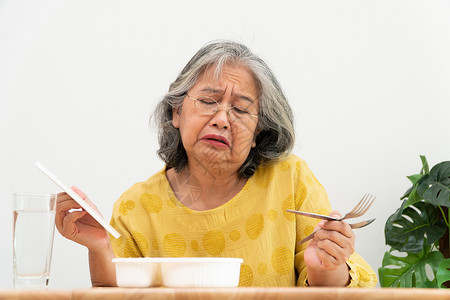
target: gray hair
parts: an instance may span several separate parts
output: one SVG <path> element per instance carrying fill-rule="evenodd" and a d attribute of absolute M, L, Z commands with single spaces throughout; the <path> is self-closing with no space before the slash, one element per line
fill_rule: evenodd
<path fill-rule="evenodd" d="M 276 161 L 291 151 L 295 139 L 292 110 L 276 78 L 266 63 L 260 58 L 251 52 L 249 48 L 239 43 L 230 41 L 213 41 L 202 47 L 187 64 L 176 79 L 170 86 L 169 90 L 156 107 L 153 117 L 159 130 L 159 143 L 160 147 L 157 152 L 159 156 L 166 164 L 168 169 L 172 167 L 178 172 L 184 169 L 188 162 L 187 154 L 183 146 L 179 129 L 172 126 L 173 109 L 181 109 L 182 103 L 189 89 L 193 87 L 202 73 L 209 67 L 215 66 L 215 76 L 219 76 L 224 65 L 229 64 L 244 66 L 252 73 L 259 89 L 259 101 L 260 105 L 256 141 L 256 147 L 250 149 L 250 153 L 238 172 L 240 178 L 248 178 L 253 175 L 259 165 Z"/>

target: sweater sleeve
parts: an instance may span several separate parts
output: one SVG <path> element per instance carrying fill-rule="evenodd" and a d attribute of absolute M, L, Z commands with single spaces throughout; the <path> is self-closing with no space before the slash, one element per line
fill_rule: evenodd
<path fill-rule="evenodd" d="M 115 228 L 121 235 L 117 240 L 111 236 L 110 238 L 113 250 L 116 257 L 142 257 L 144 256 L 139 246 L 139 233 L 133 231 L 130 224 L 128 216 L 128 210 L 133 206 L 135 202 L 131 200 L 132 194 L 128 192 L 123 194 L 115 203 L 113 207 L 112 217 L 110 222 L 111 226 Z"/>
<path fill-rule="evenodd" d="M 328 215 L 331 211 L 331 206 L 326 192 L 324 188 L 315 177 L 305 162 L 299 159 L 295 162 L 296 166 L 296 176 L 298 177 L 295 196 L 296 208 L 298 210 Z M 360 256 L 354 252 L 347 261 L 351 281 L 348 287 L 375 287 L 377 280 L 376 274 L 367 262 Z M 296 244 L 295 265 L 298 275 L 297 286 L 308 286 L 307 281 L 308 275 L 306 265 L 304 261 L 304 252 L 308 244 L 308 242 L 300 245 Z M 296 243 L 311 233 L 321 220 L 300 216 L 296 216 Z"/>

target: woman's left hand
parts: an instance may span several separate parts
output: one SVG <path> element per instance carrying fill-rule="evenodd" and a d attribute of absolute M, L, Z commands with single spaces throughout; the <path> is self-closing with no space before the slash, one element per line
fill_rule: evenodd
<path fill-rule="evenodd" d="M 345 286 L 349 281 L 349 276 L 348 269 L 346 262 L 350 256 L 354 252 L 355 244 L 355 236 L 349 224 L 343 221 L 321 221 L 315 229 L 321 229 L 316 232 L 314 237 L 310 242 L 304 253 L 304 258 L 308 272 L 308 281 L 309 285 Z M 337 218 L 341 217 L 340 212 L 334 211 L 329 215 Z"/>

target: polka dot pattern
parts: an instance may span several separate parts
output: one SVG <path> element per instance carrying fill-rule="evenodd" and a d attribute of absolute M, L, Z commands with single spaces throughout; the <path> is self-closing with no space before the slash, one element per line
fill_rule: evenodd
<path fill-rule="evenodd" d="M 152 246 L 153 250 L 159 250 L 159 244 L 157 239 L 156 238 L 152 240 Z"/>
<path fill-rule="evenodd" d="M 252 285 L 253 281 L 253 272 L 251 268 L 251 267 L 246 264 L 242 264 L 241 267 L 240 273 L 239 286 L 245 287 L 250 286 Z"/>
<path fill-rule="evenodd" d="M 191 246 L 192 250 L 197 251 L 199 250 L 199 245 L 197 241 L 196 240 L 192 240 L 191 242 Z"/>
<path fill-rule="evenodd" d="M 282 202 L 282 211 L 285 218 L 290 221 L 295 221 L 295 214 L 287 212 L 288 209 L 293 210 L 295 210 L 294 203 L 294 196 L 295 195 L 291 194 Z"/>
<path fill-rule="evenodd" d="M 271 258 L 272 267 L 278 274 L 283 275 L 289 273 L 292 269 L 293 271 L 293 253 L 286 247 L 279 247 L 274 250 L 274 251 Z"/>
<path fill-rule="evenodd" d="M 139 198 L 140 198 L 140 203 L 143 208 L 149 213 L 158 213 L 161 211 L 162 207 L 162 201 L 159 196 L 152 194 L 146 193 L 142 193 Z"/>
<path fill-rule="evenodd" d="M 278 215 L 279 214 L 275 211 L 277 210 L 271 209 L 269 209 L 268 214 L 268 219 L 272 221 L 275 221 L 277 219 Z"/>
<path fill-rule="evenodd" d="M 296 197 L 296 204 L 295 202 L 296 207 L 300 207 L 300 206 L 306 198 L 307 194 L 307 189 L 305 185 L 301 182 L 299 182 L 298 185 L 298 191 Z"/>
<path fill-rule="evenodd" d="M 267 273 L 268 269 L 267 264 L 263 262 L 264 263 L 259 263 L 257 267 L 257 270 L 258 274 L 263 275 L 265 275 Z"/>
<path fill-rule="evenodd" d="M 228 203 L 210 211 L 197 211 L 190 209 L 176 198 L 169 185 L 164 170 L 144 183 L 139 183 L 124 193 L 115 204 L 111 224 L 123 234 L 119 239 L 111 239 L 115 254 L 119 257 L 138 257 L 142 256 L 165 257 L 240 257 L 244 259 L 241 269 L 239 286 L 294 286 L 297 282 L 295 274 L 299 275 L 300 284 L 304 283 L 303 272 L 295 269 L 294 262 L 297 267 L 305 265 L 301 257 L 294 259 L 295 251 L 300 251 L 305 248 L 295 245 L 296 241 L 311 233 L 317 221 L 298 218 L 285 212 L 288 209 L 305 209 L 327 215 L 330 208 L 325 192 L 306 164 L 291 155 L 287 160 L 263 166 L 248 180 L 241 191 Z M 351 263 L 352 284 L 361 284 L 366 287 L 371 285 L 376 277 L 371 269 L 364 264 L 359 264 L 360 258 L 352 256 L 356 261 Z M 199 191 L 192 189 L 185 199 L 188 201 L 197 197 Z M 299 219 L 299 223 L 294 222 Z"/>
<path fill-rule="evenodd" d="M 127 237 L 126 240 L 123 254 L 125 258 L 126 257 L 140 257 L 141 255 L 141 254 L 138 249 L 139 248 L 136 248 L 134 244 L 134 240 L 130 237 Z"/>
<path fill-rule="evenodd" d="M 165 235 L 162 242 L 163 250 L 166 255 L 170 257 L 181 257 L 185 254 L 186 250 L 186 243 L 184 239 L 180 234 L 175 233 L 171 233 Z"/>
<path fill-rule="evenodd" d="M 272 181 L 274 176 L 274 172 L 272 168 L 270 168 L 267 170 L 267 174 L 264 174 L 267 176 L 255 177 L 255 182 L 258 187 L 262 189 L 267 189 L 269 185 Z"/>
<path fill-rule="evenodd" d="M 171 197 L 166 201 L 167 206 L 171 208 L 175 208 L 177 205 L 177 200 Z"/>
<path fill-rule="evenodd" d="M 252 240 L 254 240 L 258 238 L 262 232 L 264 228 L 264 219 L 262 214 L 258 213 L 259 214 L 254 214 L 247 219 L 245 227 L 246 229 L 247 236 Z"/>
<path fill-rule="evenodd" d="M 314 183 L 314 181 L 310 175 L 306 175 L 305 178 L 308 185 L 312 186 Z"/>
<path fill-rule="evenodd" d="M 222 232 L 214 230 L 213 231 L 209 231 L 204 235 L 203 240 L 203 246 L 208 253 L 209 254 L 213 256 L 218 256 L 225 248 L 225 238 Z"/>
<path fill-rule="evenodd" d="M 229 236 L 232 241 L 238 241 L 240 238 L 240 232 L 236 230 L 234 230 L 230 232 Z"/>
<path fill-rule="evenodd" d="M 135 202 L 131 200 L 127 200 L 129 201 L 121 201 L 119 208 L 119 214 L 123 215 L 127 215 L 129 210 L 131 210 L 135 208 Z"/>
<path fill-rule="evenodd" d="M 138 246 L 142 254 L 146 255 L 149 249 L 147 240 L 144 235 L 139 232 L 134 231 L 131 233 L 134 240 Z"/>
<path fill-rule="evenodd" d="M 299 161 L 298 160 L 295 164 L 295 169 L 297 177 L 300 177 L 301 167 L 301 162 Z"/>
<path fill-rule="evenodd" d="M 283 171 L 288 171 L 290 168 L 290 163 L 287 161 L 283 161 L 280 165 L 280 170 Z"/>

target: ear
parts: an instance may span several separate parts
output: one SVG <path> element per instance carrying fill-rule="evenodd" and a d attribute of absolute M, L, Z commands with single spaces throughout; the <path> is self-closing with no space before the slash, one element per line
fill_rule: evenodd
<path fill-rule="evenodd" d="M 174 128 L 179 128 L 180 120 L 180 116 L 179 112 L 180 110 L 179 106 L 178 108 L 173 107 L 175 108 L 172 108 L 172 124 Z"/>
<path fill-rule="evenodd" d="M 251 146 L 253 148 L 257 147 L 256 146 L 256 138 L 258 135 L 262 130 L 258 127 L 257 127 L 254 134 L 253 140 Z"/>

